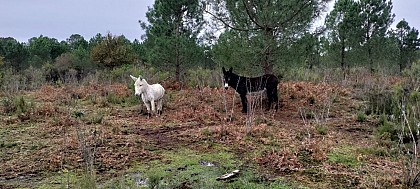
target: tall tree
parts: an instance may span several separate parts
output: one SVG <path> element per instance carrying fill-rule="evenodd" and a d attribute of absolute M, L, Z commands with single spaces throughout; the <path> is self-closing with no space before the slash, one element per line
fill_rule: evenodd
<path fill-rule="evenodd" d="M 375 47 L 372 43 L 372 39 L 377 38 L 384 38 L 386 33 L 386 32 L 392 23 L 395 15 L 391 13 L 392 9 L 392 2 L 389 0 L 361 0 L 358 2 L 360 5 L 360 13 L 359 15 L 362 22 L 363 38 L 364 45 L 366 45 L 367 50 L 369 59 L 369 63 L 370 69 L 372 73 L 374 72 L 373 63 L 373 58 L 372 49 Z"/>
<path fill-rule="evenodd" d="M 213 7 L 213 9 L 207 9 L 207 13 L 211 14 L 215 18 L 224 24 L 228 30 L 233 30 L 245 40 L 252 41 L 253 45 L 245 48 L 250 48 L 257 52 L 257 60 L 264 73 L 272 73 L 276 59 L 280 49 L 279 47 L 285 45 L 284 40 L 288 43 L 296 41 L 296 37 L 300 36 L 309 29 L 314 18 L 318 17 L 325 4 L 328 0 L 250 0 L 231 0 L 229 1 L 212 1 L 211 5 L 205 7 Z"/>
<path fill-rule="evenodd" d="M 419 48 L 420 44 L 420 40 L 418 36 L 419 34 L 418 30 L 409 26 L 408 22 L 403 19 L 396 26 L 396 30 L 393 31 L 393 34 L 397 40 L 399 48 L 399 64 L 400 72 L 415 59 L 416 53 L 415 53 Z"/>
<path fill-rule="evenodd" d="M 203 17 L 202 10 L 200 9 L 198 0 L 182 0 L 176 1 L 156 0 L 152 8 L 145 14 L 150 24 L 150 25 L 140 21 L 142 28 L 146 30 L 146 39 L 144 43 L 147 51 L 147 59 L 150 64 L 159 66 L 163 69 L 173 68 L 175 72 L 175 79 L 179 81 L 183 70 L 183 66 L 194 64 L 194 58 L 203 53 L 202 49 L 197 44 L 196 39 L 202 28 L 203 24 Z"/>
<path fill-rule="evenodd" d="M 68 43 L 70 50 L 74 50 L 79 48 L 86 49 L 88 48 L 88 43 L 84 38 L 84 37 L 79 34 L 73 34 L 65 41 Z"/>
<path fill-rule="evenodd" d="M 29 57 L 29 53 L 26 47 L 15 39 L 10 37 L 6 38 L 0 38 L 0 57 L 3 57 L 3 61 L 5 64 L 5 66 L 11 67 L 19 71 L 25 68 L 28 65 L 24 65 Z"/>
<path fill-rule="evenodd" d="M 56 58 L 63 53 L 67 51 L 66 43 L 60 43 L 57 39 L 44 36 L 40 35 L 42 36 L 30 38 L 28 42 L 28 47 L 32 60 L 31 64 L 35 66 L 39 66 L 45 63 L 46 62 L 51 62 Z"/>
<path fill-rule="evenodd" d="M 360 17 L 358 16 L 360 8 L 358 4 L 352 0 L 338 0 L 334 5 L 333 10 L 327 15 L 326 20 L 326 24 L 331 45 L 329 49 L 331 54 L 335 49 L 339 49 L 340 64 L 345 78 L 346 76 L 346 69 L 350 66 L 347 62 L 347 56 L 348 52 L 357 46 L 361 40 L 361 26 Z"/>
<path fill-rule="evenodd" d="M 101 33 L 97 33 L 96 35 L 89 40 L 89 46 L 88 44 L 89 50 L 93 50 L 91 49 L 96 46 L 101 43 L 101 42 L 105 40 L 105 36 L 104 35 L 103 37 Z"/>

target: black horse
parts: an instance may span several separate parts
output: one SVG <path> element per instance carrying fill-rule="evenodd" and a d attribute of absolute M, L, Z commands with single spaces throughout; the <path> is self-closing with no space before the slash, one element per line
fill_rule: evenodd
<path fill-rule="evenodd" d="M 247 100 L 246 95 L 250 93 L 257 92 L 261 92 L 265 90 L 267 95 L 268 101 L 268 105 L 267 110 L 271 109 L 271 103 L 274 101 L 276 104 L 275 108 L 277 113 L 278 109 L 278 101 L 277 86 L 279 82 L 278 78 L 271 74 L 266 74 L 262 76 L 258 77 L 252 77 L 254 78 L 240 76 L 232 72 L 232 66 L 227 72 L 224 67 L 222 67 L 224 78 L 224 86 L 226 90 L 230 86 L 236 90 L 239 94 L 241 98 L 242 106 L 243 107 L 242 112 L 245 113 L 247 112 Z"/>

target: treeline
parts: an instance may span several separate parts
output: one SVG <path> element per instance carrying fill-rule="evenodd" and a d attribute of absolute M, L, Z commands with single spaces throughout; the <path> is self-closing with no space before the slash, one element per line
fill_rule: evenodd
<path fill-rule="evenodd" d="M 153 68 L 173 80 L 183 81 L 191 69 L 212 69 L 231 66 L 241 73 L 253 76 L 266 73 L 284 74 L 297 69 L 340 69 L 344 75 L 354 68 L 365 68 L 373 73 L 379 72 L 397 74 L 410 66 L 419 59 L 419 50 L 420 42 L 417 29 L 412 27 L 404 20 L 398 21 L 395 29 L 390 28 L 395 16 L 392 11 L 392 2 L 388 0 L 338 0 L 331 11 L 326 17 L 322 26 L 314 28 L 314 24 L 330 0 L 290 0 L 248 1 L 241 0 L 225 1 L 180 0 L 176 1 L 156 0 L 153 6 L 146 14 L 149 23 L 139 21 L 141 27 L 145 32 L 141 42 L 137 40 L 129 41 L 123 36 L 115 36 L 110 33 L 97 35 L 88 40 L 78 34 L 73 34 L 64 42 L 45 36 L 34 37 L 25 42 L 20 42 L 11 37 L 0 38 L 0 55 L 1 77 L 5 78 L 8 73 L 39 73 L 47 82 L 66 82 L 66 80 L 81 80 L 87 76 L 100 70 L 130 69 L 134 67 Z M 139 72 L 138 68 L 132 72 Z"/>

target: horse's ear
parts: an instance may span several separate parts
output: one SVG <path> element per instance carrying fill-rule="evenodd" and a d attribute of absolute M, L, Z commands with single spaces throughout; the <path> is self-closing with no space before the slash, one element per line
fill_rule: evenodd
<path fill-rule="evenodd" d="M 224 67 L 222 67 L 223 74 L 224 73 L 226 73 L 226 71 Z"/>
<path fill-rule="evenodd" d="M 143 79 L 143 78 L 140 74 L 138 78 L 141 80 Z"/>
<path fill-rule="evenodd" d="M 232 73 L 233 69 L 234 68 L 230 67 L 229 72 Z"/>
<path fill-rule="evenodd" d="M 135 82 L 137 79 L 137 78 L 131 75 L 130 76 Z"/>

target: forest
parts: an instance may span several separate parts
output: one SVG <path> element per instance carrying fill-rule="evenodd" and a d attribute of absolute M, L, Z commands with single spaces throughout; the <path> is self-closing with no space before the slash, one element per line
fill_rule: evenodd
<path fill-rule="evenodd" d="M 144 30 L 143 38 L 130 41 L 123 35 L 103 34 L 99 33 L 89 39 L 76 33 L 61 42 L 52 36 L 39 35 L 22 42 L 10 36 L 0 36 L 0 188 L 413 188 L 420 187 L 419 135 L 420 131 L 420 33 L 405 20 L 396 20 L 391 0 L 337 0 L 329 13 L 326 7 L 332 0 L 208 0 L 182 0 L 176 1 L 156 0 L 146 14 L 147 20 L 138 20 L 139 31 Z M 241 101 L 232 89 L 223 89 L 222 68 L 232 68 L 236 74 L 252 77 L 271 73 L 281 79 L 278 88 L 281 106 L 279 111 L 264 111 L 265 99 L 261 96 L 248 97 L 248 114 L 241 113 Z M 150 83 L 161 83 L 166 91 L 162 116 L 147 118 L 141 99 L 135 96 L 133 82 L 129 75 L 142 75 Z M 232 179 L 220 180 L 220 175 L 240 170 Z"/>

